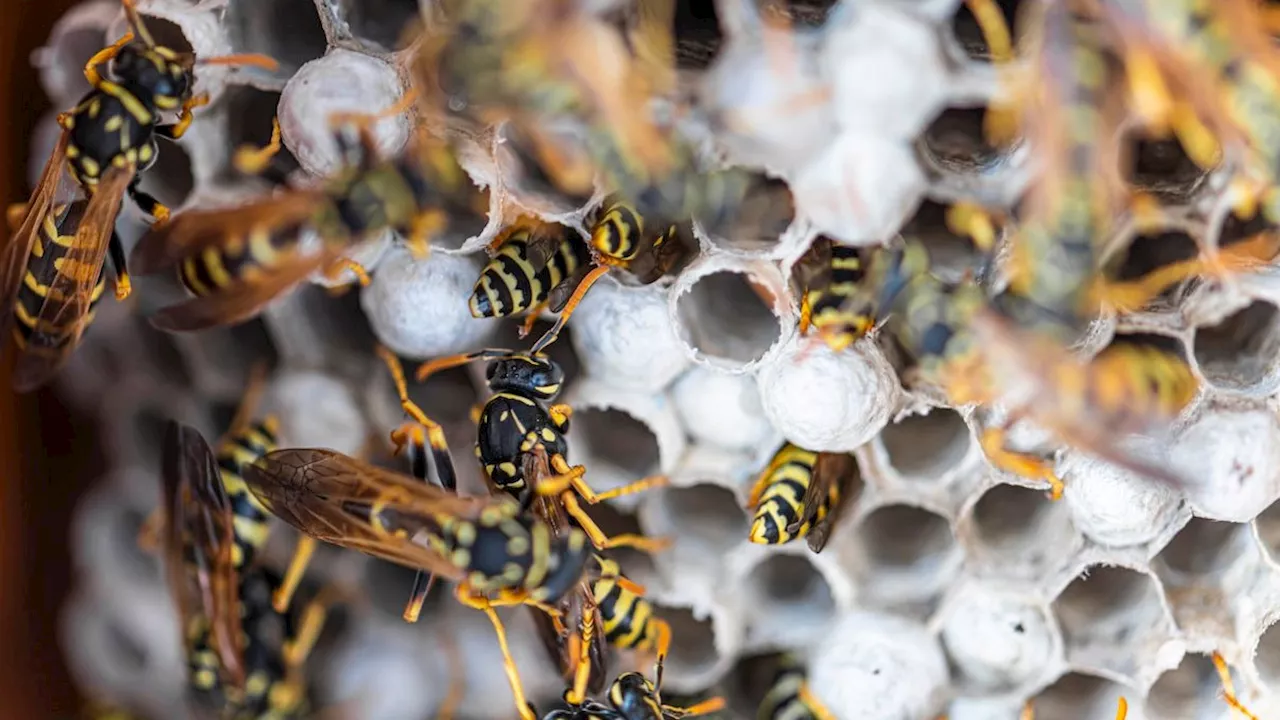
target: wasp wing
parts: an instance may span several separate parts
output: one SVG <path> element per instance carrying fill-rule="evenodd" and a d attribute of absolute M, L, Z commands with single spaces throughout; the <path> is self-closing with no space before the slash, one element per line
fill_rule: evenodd
<path fill-rule="evenodd" d="M 857 469 L 853 456 L 843 453 L 819 453 L 813 467 L 809 485 L 802 499 L 803 516 L 801 522 L 812 522 L 807 537 L 807 545 L 815 553 L 821 552 L 844 509 L 852 503 L 847 492 L 853 484 L 847 481 Z M 819 520 L 815 520 L 818 511 L 826 501 L 834 484 L 839 491 L 834 503 L 828 508 L 826 516 Z"/>
<path fill-rule="evenodd" d="M 188 547 L 194 565 L 200 605 L 198 613 L 207 617 L 222 668 L 237 686 L 244 683 L 244 668 L 240 652 L 241 637 L 238 575 L 232 557 L 234 534 L 232 506 L 223 484 L 214 454 L 200 434 L 194 429 L 176 422 L 170 422 L 166 430 L 162 460 L 162 475 L 165 505 L 168 518 L 165 527 L 166 564 L 170 587 L 178 607 L 184 633 L 197 613 L 192 607 L 191 586 L 187 561 Z"/>
<path fill-rule="evenodd" d="M 326 202 L 327 197 L 320 189 L 312 190 L 293 190 L 240 206 L 185 211 L 143 236 L 131 253 L 129 262 L 132 270 L 139 275 L 151 274 L 210 248 L 219 247 L 231 242 L 245 242 L 256 234 L 307 223 Z"/>
<path fill-rule="evenodd" d="M 87 325 L 86 320 L 93 304 L 95 290 L 102 273 L 107 251 L 124 195 L 135 174 L 133 166 L 111 168 L 102 175 L 81 217 L 71 246 L 59 262 L 39 309 L 34 315 L 36 332 L 32 339 L 46 334 L 59 340 L 58 346 L 42 348 L 30 347 L 20 357 L 14 370 L 13 383 L 15 390 L 22 392 L 38 387 L 54 375 L 64 364 L 76 347 Z"/>
<path fill-rule="evenodd" d="M 417 542 L 421 533 L 433 533 L 444 518 L 474 519 L 482 509 L 496 501 L 483 498 L 463 498 L 437 487 L 330 450 L 318 449 L 288 449 L 271 452 L 246 469 L 245 479 L 252 492 L 273 514 L 306 534 L 320 540 L 360 551 L 409 567 L 427 571 L 457 581 L 463 571 L 439 553 Z"/>

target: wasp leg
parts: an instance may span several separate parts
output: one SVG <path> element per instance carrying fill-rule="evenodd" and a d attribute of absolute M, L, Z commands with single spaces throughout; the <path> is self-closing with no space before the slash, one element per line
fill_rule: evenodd
<path fill-rule="evenodd" d="M 313 555 L 316 547 L 316 540 L 306 535 L 300 535 L 292 557 L 280 586 L 272 594 L 272 608 L 280 614 L 286 611 Z"/>
<path fill-rule="evenodd" d="M 447 369 L 464 365 L 475 360 L 512 356 L 513 352 L 509 350 L 490 348 L 469 353 L 447 356 L 443 356 L 421 364 L 416 371 L 414 380 L 421 382 L 434 373 Z"/>
<path fill-rule="evenodd" d="M 1061 498 L 1064 486 L 1053 470 L 1051 462 L 1031 454 L 1008 450 L 1005 446 L 1007 427 L 983 429 L 980 439 L 980 445 L 990 461 L 999 468 L 1027 478 L 1042 480 L 1050 484 L 1050 498 L 1057 501 Z"/>
<path fill-rule="evenodd" d="M 134 39 L 133 32 L 126 32 L 123 36 L 109 46 L 98 51 L 88 60 L 84 68 L 84 75 L 89 84 L 96 89 L 104 82 L 98 68 L 111 60 L 120 52 L 122 48 Z"/>
<path fill-rule="evenodd" d="M 426 431 L 426 440 L 442 486 L 450 490 L 456 490 L 456 473 L 449 451 L 446 438 L 441 426 L 429 418 L 421 408 L 408 397 L 407 384 L 400 361 L 388 348 L 380 345 L 375 350 L 389 370 L 402 407 L 407 414 Z M 396 443 L 397 451 L 404 447 L 405 435 L 398 438 L 394 432 L 391 440 Z"/>
<path fill-rule="evenodd" d="M 1219 251 L 1217 260 L 1195 258 L 1174 263 L 1158 268 L 1139 278 L 1122 282 L 1098 281 L 1094 291 L 1096 298 L 1122 311 L 1138 310 L 1170 286 L 1198 275 L 1212 275 L 1221 276 L 1234 272 L 1239 272 L 1272 260 L 1280 249 L 1275 239 L 1267 233 L 1261 233 L 1246 240 L 1235 243 Z"/>
<path fill-rule="evenodd" d="M 809 712 L 814 716 L 815 720 L 836 720 L 835 717 L 816 696 L 812 693 L 807 682 L 801 686 L 798 692 L 799 699 Z"/>
<path fill-rule="evenodd" d="M 418 215 L 414 218 L 406 234 L 406 243 L 414 257 L 418 259 L 424 259 L 430 255 L 430 239 L 439 233 L 448 225 L 448 215 L 435 210 L 429 210 Z"/>
<path fill-rule="evenodd" d="M 1130 47 L 1124 54 L 1124 64 L 1128 86 L 1128 93 L 1132 107 L 1146 129 L 1157 136 L 1167 136 L 1173 123 L 1174 109 L 1174 102 L 1156 58 L 1147 50 L 1137 47 Z"/>
<path fill-rule="evenodd" d="M 573 492 L 565 492 L 561 496 L 566 511 L 577 521 L 596 547 L 601 550 L 619 547 L 629 547 L 648 553 L 656 553 L 668 548 L 673 541 L 669 538 L 656 538 L 635 534 L 621 534 L 610 537 L 606 535 L 582 508 Z"/>
<path fill-rule="evenodd" d="M 356 283 L 365 288 L 371 283 L 371 279 L 366 268 L 352 259 L 343 257 L 332 262 L 324 271 L 325 279 L 336 280 L 343 270 L 350 270 L 356 277 Z M 345 292 L 350 286 L 349 284 L 335 288 L 341 292 Z"/>
<path fill-rule="evenodd" d="M 1223 688 L 1223 698 L 1229 706 L 1249 720 L 1258 720 L 1257 716 L 1243 706 L 1235 693 L 1234 686 L 1228 666 L 1220 653 L 1215 651 L 1211 658 Z"/>
<path fill-rule="evenodd" d="M 126 255 L 120 238 L 117 232 L 113 229 L 109 242 L 108 251 L 112 265 L 115 270 L 115 276 L 114 295 L 119 302 L 127 299 L 131 293 L 132 287 L 130 276 L 127 267 Z"/>
<path fill-rule="evenodd" d="M 812 305 L 810 292 L 805 292 L 802 297 L 801 301 L 798 325 L 798 331 L 803 336 L 807 335 L 812 323 Z"/>
<path fill-rule="evenodd" d="M 467 594 L 463 585 L 458 587 L 458 600 L 467 606 L 482 610 L 489 619 L 494 628 L 502 655 L 504 668 L 515 699 L 516 704 L 522 720 L 537 720 L 531 710 L 522 685 L 518 670 L 511 655 L 503 622 L 491 604 L 483 598 L 472 597 Z"/>
<path fill-rule="evenodd" d="M 218 445 L 222 444 L 227 438 L 240 432 L 249 425 L 260 403 L 266 384 L 269 366 L 265 360 L 258 360 L 250 369 L 245 389 L 238 407 L 226 432 L 219 440 Z M 273 425 L 278 421 L 273 417 L 268 417 L 263 421 Z"/>
<path fill-rule="evenodd" d="M 1019 716 L 1019 720 L 1034 720 L 1035 716 L 1034 706 L 1029 699 L 1024 706 Z"/>
<path fill-rule="evenodd" d="M 166 223 L 170 216 L 170 210 L 153 196 L 140 189 L 135 181 L 128 186 L 127 192 L 135 204 L 145 213 L 155 218 L 155 225 Z"/>
<path fill-rule="evenodd" d="M 713 712 L 717 712 L 725 708 L 725 700 L 721 697 L 713 697 L 702 701 L 692 706 L 683 707 L 664 705 L 662 707 L 665 715 L 674 718 L 682 718 L 708 714 Z"/>
<path fill-rule="evenodd" d="M 580 615 L 579 631 L 572 634 L 569 639 L 569 655 L 574 664 L 574 676 L 571 688 L 564 698 L 571 705 L 579 705 L 585 700 L 592 667 L 590 655 L 591 645 L 594 641 L 595 629 L 593 619 L 595 612 L 593 600 L 583 599 L 587 606 Z"/>
<path fill-rule="evenodd" d="M 437 720 L 452 720 L 460 707 L 465 696 L 466 686 L 466 680 L 460 653 L 456 638 L 446 627 L 440 638 L 444 653 L 449 660 L 449 686 L 445 697 L 436 711 Z"/>
<path fill-rule="evenodd" d="M 555 323 L 533 346 L 530 352 L 536 354 L 541 352 L 556 340 L 559 334 L 586 293 L 611 267 L 607 264 L 601 264 L 590 271 L 579 283 L 561 311 Z"/>
<path fill-rule="evenodd" d="M 1014 54 L 1012 35 L 997 3 L 992 0 L 966 0 L 966 4 L 971 12 L 986 43 L 991 61 L 999 66 L 1007 66 L 1011 64 Z M 991 105 L 984 119 L 984 134 L 988 142 L 993 145 L 1003 144 L 1014 138 L 1017 121 L 1016 102 L 1010 102 L 1007 104 Z"/>
<path fill-rule="evenodd" d="M 670 626 L 665 620 L 654 617 L 650 621 L 654 628 L 657 635 L 655 646 L 656 653 L 655 672 L 655 687 L 661 689 L 665 660 L 669 653 L 672 636 Z"/>
<path fill-rule="evenodd" d="M 528 336 L 532 331 L 533 327 L 540 318 L 542 312 L 548 308 L 549 303 L 544 301 L 535 305 L 527 310 L 525 317 L 522 321 L 518 331 L 518 337 L 522 339 Z M 538 352 L 535 344 L 535 349 L 530 352 Z"/>
<path fill-rule="evenodd" d="M 184 102 L 181 109 L 178 121 L 170 125 L 156 127 L 154 131 L 156 135 L 175 140 L 181 138 L 188 129 L 194 119 L 193 110 L 208 104 L 211 100 L 207 94 L 194 95 Z"/>
<path fill-rule="evenodd" d="M 238 172 L 247 175 L 260 175 L 281 149 L 281 135 L 278 117 L 273 119 L 271 136 L 268 144 L 259 148 L 247 144 L 240 147 L 236 150 L 233 160 L 234 166 Z"/>
<path fill-rule="evenodd" d="M 1127 716 L 1128 706 L 1127 700 L 1123 696 L 1118 699 L 1115 720 L 1126 720 Z"/>

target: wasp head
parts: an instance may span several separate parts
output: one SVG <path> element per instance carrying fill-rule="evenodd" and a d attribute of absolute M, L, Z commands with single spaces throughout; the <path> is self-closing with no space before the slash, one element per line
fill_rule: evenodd
<path fill-rule="evenodd" d="M 496 392 L 507 391 L 521 393 L 540 400 L 550 400 L 558 395 L 563 384 L 564 376 L 562 369 L 553 361 L 546 357 L 524 353 L 516 353 L 497 359 L 490 364 L 487 370 L 487 380 L 491 389 Z"/>
<path fill-rule="evenodd" d="M 190 95 L 193 83 L 191 58 L 162 46 L 151 46 L 135 42 L 124 46 L 113 60 L 112 73 L 119 83 L 141 99 L 149 102 L 161 110 L 177 109 Z"/>

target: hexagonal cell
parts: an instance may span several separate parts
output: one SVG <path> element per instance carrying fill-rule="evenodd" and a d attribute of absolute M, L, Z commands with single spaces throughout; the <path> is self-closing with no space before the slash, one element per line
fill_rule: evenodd
<path fill-rule="evenodd" d="M 1162 232 L 1136 235 L 1125 247 L 1122 253 L 1117 253 L 1108 263 L 1111 269 L 1110 274 L 1113 279 L 1120 282 L 1137 280 L 1160 268 L 1179 262 L 1193 259 L 1199 255 L 1199 246 L 1189 234 L 1180 230 L 1170 230 Z M 1169 306 L 1180 293 L 1180 288 L 1194 283 L 1194 279 L 1172 284 L 1152 300 L 1150 305 Z"/>
<path fill-rule="evenodd" d="M 1184 656 L 1177 667 L 1161 674 L 1150 690 L 1144 708 L 1148 716 L 1178 720 L 1208 720 L 1222 718 L 1227 707 L 1221 695 L 1221 682 L 1211 658 L 1205 654 L 1191 653 Z"/>
<path fill-rule="evenodd" d="M 784 654 L 775 652 L 768 652 L 740 656 L 722 684 L 725 698 L 733 717 L 754 718 L 762 702 L 772 687 L 779 670 L 783 668 Z"/>
<path fill-rule="evenodd" d="M 780 236 L 789 228 L 795 216 L 795 199 L 787 183 L 781 179 L 770 177 L 762 173 L 753 173 L 750 187 L 742 200 L 731 213 L 722 213 L 723 217 L 710 219 L 701 214 L 696 218 L 712 243 L 727 250 L 747 254 L 765 253 L 777 247 Z"/>
<path fill-rule="evenodd" d="M 671 607 L 655 603 L 654 614 L 666 620 L 670 626 L 672 638 L 671 651 L 667 658 L 665 676 L 675 690 L 686 692 L 697 691 L 710 685 L 716 678 L 708 676 L 722 660 L 716 648 L 716 631 L 711 618 L 697 619 L 689 608 Z"/>
<path fill-rule="evenodd" d="M 974 689 L 975 694 L 1008 693 L 1039 677 L 1057 658 L 1060 644 L 1054 627 L 1043 604 L 1026 593 L 969 583 L 947 601 L 941 632 L 941 641 L 962 686 Z"/>
<path fill-rule="evenodd" d="M 583 408 L 574 413 L 571 443 L 586 456 L 592 458 L 594 468 L 596 463 L 603 463 L 612 467 L 624 478 L 638 479 L 657 474 L 660 468 L 660 457 L 658 440 L 652 429 L 645 423 L 619 408 Z"/>
<path fill-rule="evenodd" d="M 243 146 L 262 147 L 269 142 L 272 131 L 272 122 L 276 115 L 281 93 L 246 86 L 234 86 L 225 93 L 222 103 L 226 113 L 228 147 L 239 148 Z M 288 149 L 282 146 L 271 162 L 269 178 L 283 180 L 298 168 L 298 164 Z M 226 167 L 223 172 L 234 182 L 240 175 L 233 167 Z"/>
<path fill-rule="evenodd" d="M 1070 510 L 1065 503 L 1047 501 L 1043 491 L 1007 484 L 999 484 L 986 491 L 972 508 L 971 521 L 972 532 L 967 539 L 974 547 L 973 559 L 985 570 L 1003 577 L 1030 579 L 1043 578 L 1073 553 L 1083 542 L 1072 522 Z"/>
<path fill-rule="evenodd" d="M 418 0 L 337 0 L 333 4 L 340 18 L 347 23 L 351 35 L 365 48 L 373 52 L 390 52 L 404 48 L 412 38 L 405 33 L 405 29 L 412 26 L 421 19 Z"/>
<path fill-rule="evenodd" d="M 1162 602 L 1162 590 L 1152 575 L 1124 567 L 1095 565 L 1085 569 L 1053 602 L 1053 610 L 1063 632 L 1068 662 L 1077 667 L 1113 672 L 1128 677 L 1136 677 L 1173 632 L 1172 623 Z"/>
<path fill-rule="evenodd" d="M 1061 677 L 1030 700 L 1038 720 L 1080 720 L 1085 718 L 1098 719 L 1114 717 L 1119 700 L 1122 696 L 1137 696 L 1136 692 L 1114 682 L 1089 674 L 1073 672 Z"/>
<path fill-rule="evenodd" d="M 969 236 L 958 234 L 949 227 L 946 216 L 950 205 L 925 198 L 912 218 L 904 226 L 901 231 L 904 236 L 920 240 L 929 252 L 929 266 L 932 273 L 947 283 L 960 282 L 967 273 L 972 273 L 979 265 L 983 255 Z"/>
<path fill-rule="evenodd" d="M 813 29 L 820 28 L 826 21 L 834 7 L 838 4 L 838 0 L 758 0 L 763 15 L 784 18 L 792 27 L 802 29 Z"/>
<path fill-rule="evenodd" d="M 1262 548 L 1272 562 L 1280 565 L 1280 500 L 1273 503 L 1257 516 L 1254 522 L 1255 531 Z"/>
<path fill-rule="evenodd" d="M 954 574 L 962 560 L 962 555 L 946 518 L 923 508 L 906 505 L 888 505 L 875 510 L 865 517 L 857 529 L 861 552 L 865 560 L 863 583 L 869 595 L 884 602 L 905 601 L 926 601 L 935 596 Z"/>
<path fill-rule="evenodd" d="M 260 53 L 272 58 L 280 65 L 278 71 L 269 76 L 281 83 L 305 63 L 323 55 L 326 51 L 327 43 L 314 3 L 310 0 L 255 0 L 243 1 L 228 3 L 224 18 L 234 53 Z M 263 72 L 255 68 L 249 71 L 256 73 Z"/>
<path fill-rule="evenodd" d="M 1280 311 L 1272 303 L 1257 300 L 1215 325 L 1196 328 L 1193 346 L 1193 352 L 1205 379 L 1219 389 L 1230 391 L 1245 391 L 1256 390 L 1274 383 L 1278 370 L 1277 363 L 1280 356 Z"/>
<path fill-rule="evenodd" d="M 1175 137 L 1159 139 L 1144 136 L 1141 132 L 1131 132 L 1126 135 L 1121 144 L 1121 169 L 1124 180 L 1134 188 L 1155 195 L 1162 203 L 1171 204 L 1185 201 L 1201 186 L 1208 173 L 1188 157 L 1180 141 Z"/>
<path fill-rule="evenodd" d="M 951 20 L 951 30 L 955 39 L 967 57 L 974 60 L 985 62 L 991 62 L 991 52 L 984 34 L 968 3 L 960 2 Z M 1006 24 L 1012 33 L 1022 0 L 997 0 L 996 4 Z"/>
<path fill-rule="evenodd" d="M 675 22 L 676 64 L 678 69 L 687 70 L 704 70 L 711 65 L 723 41 L 723 33 L 714 0 L 678 0 L 676 4 Z"/>
<path fill-rule="evenodd" d="M 974 446 L 968 427 L 958 412 L 944 408 L 934 408 L 926 414 L 908 416 L 886 426 L 876 441 L 883 447 L 890 465 L 903 479 L 928 482 L 939 480 L 957 468 L 968 455 Z"/>
<path fill-rule="evenodd" d="M 733 492 L 728 488 L 707 483 L 701 483 L 683 487 L 670 487 L 657 492 L 653 501 L 656 506 L 651 514 L 646 515 L 646 531 L 652 534 L 671 534 L 678 546 L 666 554 L 679 553 L 684 560 L 696 560 L 701 563 L 718 567 L 724 553 L 745 541 L 749 528 L 749 520 Z M 658 522 L 648 522 L 652 518 Z"/>
<path fill-rule="evenodd" d="M 943 111 L 926 129 L 916 143 L 916 152 L 926 166 L 938 172 L 971 175 L 990 173 L 1002 166 L 1008 159 L 1011 149 L 994 146 L 988 143 L 983 128 L 987 107 L 950 107 Z"/>
<path fill-rule="evenodd" d="M 1250 547 L 1248 525 L 1193 517 L 1173 538 L 1157 558 L 1157 566 L 1161 571 L 1161 575 L 1175 582 L 1190 582 L 1199 578 L 1220 576 L 1248 554 Z"/>
<path fill-rule="evenodd" d="M 1262 634 L 1258 639 L 1254 652 L 1254 661 L 1259 678 L 1266 687 L 1273 692 L 1280 691 L 1280 623 L 1273 622 Z"/>
<path fill-rule="evenodd" d="M 742 590 L 746 595 L 754 617 L 749 633 L 764 642 L 797 643 L 813 637 L 823 629 L 834 615 L 835 603 L 829 583 L 806 554 L 775 553 L 770 555 L 752 569 L 745 579 Z"/>
<path fill-rule="evenodd" d="M 677 309 L 685 335 L 691 346 L 705 355 L 743 364 L 759 360 L 776 342 L 781 332 L 780 325 L 772 310 L 774 299 L 768 289 L 755 283 L 744 273 L 727 270 L 713 272 L 697 279 L 687 292 L 677 298 Z"/>

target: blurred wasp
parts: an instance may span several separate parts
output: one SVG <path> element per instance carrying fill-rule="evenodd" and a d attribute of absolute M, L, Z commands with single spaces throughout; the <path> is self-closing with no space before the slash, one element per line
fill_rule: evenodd
<path fill-rule="evenodd" d="M 413 99 L 412 93 L 376 115 L 339 116 L 334 122 L 356 126 L 359 140 L 353 144 L 341 130 L 334 137 L 347 164 L 319 187 L 292 190 L 239 207 L 189 211 L 141 239 L 130 259 L 139 273 L 148 274 L 179 263 L 181 280 L 195 297 L 161 310 L 150 319 L 154 326 L 169 331 L 188 331 L 241 322 L 258 312 L 265 304 L 319 269 L 331 275 L 347 266 L 356 270 L 362 284 L 369 280 L 360 268 L 342 256 L 354 244 L 387 227 L 406 235 L 410 246 L 425 255 L 430 237 L 455 223 L 482 225 L 487 196 L 473 185 L 447 146 L 420 134 L 412 147 L 398 157 L 380 159 L 370 125 L 378 118 L 402 113 Z M 239 164 L 247 172 L 264 165 L 279 146 L 278 124 L 270 145 L 255 155 L 242 155 Z M 304 230 L 313 230 L 321 240 L 318 251 L 299 243 Z"/>
<path fill-rule="evenodd" d="M 166 207 L 138 187 L 140 175 L 154 163 L 158 151 L 156 137 L 179 139 L 191 124 L 193 109 L 208 102 L 206 97 L 192 95 L 194 65 L 230 64 L 274 67 L 274 62 L 262 56 L 242 55 L 197 60 L 155 43 L 131 0 L 121 0 L 132 32 L 96 54 L 85 65 L 85 78 L 92 87 L 78 105 L 57 117 L 63 130 L 27 203 L 9 209 L 9 218 L 15 234 L 0 258 L 0 297 L 19 324 L 14 330 L 20 353 L 12 382 L 21 393 L 42 385 L 65 363 L 83 335 L 102 290 L 100 278 L 108 252 L 116 271 L 115 293 L 118 300 L 128 297 L 131 288 L 122 247 L 113 227 L 126 193 L 145 212 L 163 223 L 169 215 Z M 89 199 L 75 210 L 75 221 L 59 220 L 54 201 L 65 167 Z M 181 108 L 175 124 L 160 125 L 161 113 Z M 104 77 L 99 68 L 110 61 L 110 74 Z"/>
<path fill-rule="evenodd" d="M 799 658 L 785 653 L 781 658 L 770 688 L 761 702 L 756 716 L 758 720 L 835 720 L 835 716 L 814 696 L 809 688 L 805 669 Z"/>
<path fill-rule="evenodd" d="M 555 534 L 546 523 L 522 511 L 519 504 L 505 497 L 461 497 L 444 489 L 329 450 L 317 449 L 274 450 L 245 471 L 245 478 L 251 490 L 271 513 L 315 539 L 359 551 L 408 567 L 423 570 L 458 583 L 454 596 L 464 605 L 482 610 L 494 625 L 518 709 L 524 717 L 530 717 L 517 671 L 512 661 L 503 624 L 494 607 L 527 604 L 555 613 L 553 606 L 580 580 L 592 555 L 586 534 L 574 527 Z M 556 487 L 547 486 L 546 492 L 561 492 L 569 485 L 566 479 Z"/>
<path fill-rule="evenodd" d="M 812 330 L 833 350 L 839 352 L 870 331 L 876 318 L 857 312 L 849 312 L 845 301 L 857 293 L 864 275 L 864 261 L 859 250 L 822 236 L 817 238 L 792 272 L 800 288 L 801 298 L 799 332 L 805 336 Z"/>
<path fill-rule="evenodd" d="M 750 491 L 748 506 L 756 510 L 749 536 L 751 542 L 759 544 L 783 544 L 806 537 L 809 547 L 815 552 L 821 552 L 845 504 L 841 484 L 857 470 L 853 456 L 841 453 L 822 453 L 806 450 L 790 443 L 784 443 L 775 454 Z"/>
<path fill-rule="evenodd" d="M 522 338 L 545 308 L 560 310 L 567 290 L 572 288 L 590 259 L 587 249 L 569 228 L 541 224 L 523 219 L 501 234 L 495 242 L 497 251 L 485 266 L 475 284 L 468 306 L 473 317 L 508 317 L 523 313 L 527 318 L 521 330 Z"/>
<path fill-rule="evenodd" d="M 1117 700 L 1117 709 L 1113 720 L 1126 720 L 1128 716 L 1128 702 L 1124 696 L 1120 696 Z M 1024 707 L 1019 717 L 1019 720 L 1035 720 L 1035 712 L 1032 702 L 1028 701 Z"/>

